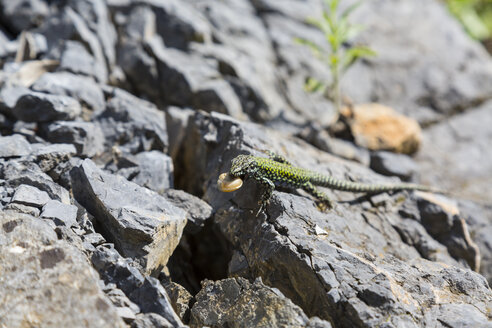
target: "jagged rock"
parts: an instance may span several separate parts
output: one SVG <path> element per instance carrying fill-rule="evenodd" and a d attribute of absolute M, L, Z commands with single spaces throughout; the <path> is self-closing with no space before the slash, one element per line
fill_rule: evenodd
<path fill-rule="evenodd" d="M 139 263 L 147 274 L 159 272 L 168 260 L 178 243 L 186 222 L 186 213 L 156 193 L 126 180 L 122 177 L 103 172 L 91 160 L 85 160 L 82 164 L 71 171 L 73 193 L 76 200 L 86 208 L 99 222 L 103 226 L 107 238 L 114 241 L 119 251 L 125 256 L 133 258 Z"/>
<path fill-rule="evenodd" d="M 114 172 L 139 185 L 155 191 L 161 194 L 165 190 L 173 187 L 173 165 L 172 160 L 169 156 L 158 151 L 152 151 L 148 152 L 141 152 L 134 156 L 130 154 L 121 155 L 117 155 L 113 162 L 105 168 Z"/>
<path fill-rule="evenodd" d="M 492 123 L 492 117 L 490 113 L 492 109 L 492 101 L 488 101 L 480 106 L 446 120 L 429 128 L 424 131 L 422 149 L 417 155 L 416 160 L 419 165 L 419 174 L 423 181 L 437 185 L 441 188 L 478 202 L 490 204 L 492 199 L 490 196 L 492 183 L 492 151 L 488 145 L 492 140 L 492 135 L 489 129 Z"/>
<path fill-rule="evenodd" d="M 42 60 L 36 60 L 28 61 L 20 63 L 6 63 L 3 68 L 3 72 L 7 72 L 8 78 L 7 85 L 14 87 L 29 87 L 40 77 L 47 72 L 50 72 L 57 68 L 59 64 L 58 61 L 50 59 L 44 59 Z M 25 93 L 29 93 L 29 89 L 28 91 Z"/>
<path fill-rule="evenodd" d="M 157 150 L 166 151 L 168 146 L 168 138 L 164 113 L 160 111 L 152 104 L 136 97 L 120 89 L 112 89 L 107 91 L 110 99 L 106 105 L 106 110 L 97 119 L 100 123 L 103 130 L 108 148 L 112 148 L 115 144 L 124 145 L 127 151 L 131 153 L 136 153 L 142 151 Z"/>
<path fill-rule="evenodd" d="M 68 191 L 54 182 L 52 178 L 46 174 L 35 164 L 31 162 L 11 160 L 7 162 L 0 162 L 0 177 L 6 180 L 6 184 L 10 187 L 15 188 L 23 184 L 30 185 L 48 193 L 51 199 L 55 199 L 60 201 L 65 204 L 70 204 L 70 196 Z"/>
<path fill-rule="evenodd" d="M 104 149 L 104 135 L 99 125 L 91 122 L 75 122 L 57 121 L 43 127 L 43 134 L 47 140 L 57 143 L 64 143 L 73 144 L 77 151 L 77 156 L 92 157 L 102 153 Z"/>
<path fill-rule="evenodd" d="M 432 122 L 444 115 L 448 115 L 489 98 L 492 90 L 492 64 L 489 56 L 480 44 L 474 42 L 440 2 L 423 0 L 390 2 L 380 0 L 367 3 L 356 10 L 351 17 L 353 21 L 364 25 L 365 29 L 354 42 L 367 43 L 378 55 L 368 61 L 362 61 L 347 72 L 342 82 L 342 90 L 356 103 L 374 101 L 391 106 L 396 110 L 410 117 L 416 118 L 420 123 Z M 445 51 L 450 48 L 457 49 L 453 52 Z M 408 29 L 410 25 L 419 27 L 414 29 Z"/>
<path fill-rule="evenodd" d="M 371 158 L 370 167 L 375 171 L 381 174 L 389 176 L 396 176 L 405 181 L 409 181 L 416 173 L 418 169 L 417 163 L 409 157 L 401 154 L 397 154 L 389 152 L 383 151 L 378 151 L 371 154 Z"/>
<path fill-rule="evenodd" d="M 74 99 L 67 96 L 55 95 L 51 95 L 38 92 L 29 92 L 19 97 L 12 113 L 17 119 L 29 122 L 45 122 L 59 120 L 71 120 L 78 116 L 81 112 L 81 105 Z"/>
<path fill-rule="evenodd" d="M 99 114 L 104 110 L 105 104 L 104 94 L 99 86 L 91 78 L 77 75 L 66 72 L 56 72 L 52 73 L 45 73 L 30 87 L 35 91 L 43 92 L 52 94 L 63 95 L 72 97 L 91 109 L 95 115 Z M 84 63 L 84 67 L 87 66 L 91 67 L 92 63 Z M 75 66 L 70 65 L 71 69 Z M 62 68 L 64 63 L 62 59 Z M 81 51 L 78 49 L 77 53 Z"/>
<path fill-rule="evenodd" d="M 251 124 L 238 122 L 220 114 L 197 113 L 190 121 L 189 129 L 181 151 L 182 162 L 189 164 L 179 168 L 178 174 L 186 175 L 190 181 L 185 181 L 184 188 L 200 195 L 216 209 L 215 223 L 227 239 L 245 260 L 247 267 L 229 274 L 246 274 L 248 278 L 261 277 L 266 284 L 277 288 L 287 297 L 302 308 L 306 314 L 334 322 L 341 327 L 368 327 L 388 322 L 396 327 L 406 324 L 426 325 L 433 320 L 445 320 L 453 324 L 464 320 L 461 314 L 473 314 L 473 322 L 487 323 L 488 317 L 486 306 L 492 296 L 485 279 L 467 268 L 476 264 L 476 249 L 470 241 L 461 219 L 453 220 L 441 234 L 437 235 L 429 221 L 430 214 L 420 221 L 420 237 L 433 240 L 431 247 L 437 251 L 445 249 L 452 257 L 444 252 L 433 258 L 443 260 L 452 266 L 426 260 L 420 252 L 426 243 L 410 240 L 406 245 L 396 227 L 401 219 L 397 212 L 405 198 L 413 207 L 419 204 L 406 193 L 385 196 L 385 202 L 377 207 L 353 194 L 325 190 L 332 199 L 338 199 L 335 209 L 327 213 L 320 212 L 312 199 L 290 193 L 275 191 L 272 200 L 265 213 L 256 217 L 260 188 L 250 179 L 234 194 L 218 193 L 216 183 L 219 173 L 228 171 L 231 158 L 240 153 L 253 153 L 264 156 L 255 149 L 266 149 L 282 153 L 296 165 L 345 179 L 375 183 L 383 183 L 384 178 L 359 165 L 343 161 L 316 150 L 297 139 Z M 466 293 L 450 286 L 470 284 L 475 287 Z M 446 212 L 447 205 L 441 202 L 433 213 Z M 424 302 L 428 309 L 424 315 L 419 308 Z M 446 299 L 454 301 L 436 301 L 436 292 L 441 300 Z M 449 217 L 435 222 L 443 224 Z"/>
<path fill-rule="evenodd" d="M 0 111 L 8 115 L 12 115 L 13 110 L 18 99 L 23 95 L 29 92 L 28 88 L 21 86 L 5 86 L 0 91 Z"/>
<path fill-rule="evenodd" d="M 9 136 L 0 137 L 0 157 L 4 158 L 15 157 L 19 157 L 28 155 L 32 150 L 31 146 L 23 136 L 16 134 L 15 135 Z"/>
<path fill-rule="evenodd" d="M 175 161 L 178 156 L 180 149 L 182 141 L 184 138 L 186 133 L 186 129 L 189 118 L 193 115 L 194 111 L 190 109 L 184 109 L 172 106 L 171 106 L 166 109 L 166 117 L 167 129 L 169 137 L 169 154 Z"/>
<path fill-rule="evenodd" d="M 400 153 L 411 154 L 416 152 L 420 146 L 422 137 L 419 124 L 414 120 L 396 113 L 393 109 L 388 107 L 377 104 L 356 105 L 351 109 L 349 125 L 357 145 L 373 150 L 387 150 Z"/>
<path fill-rule="evenodd" d="M 147 313 L 143 314 L 138 314 L 136 317 L 135 321 L 132 323 L 131 328 L 174 328 L 175 326 L 173 325 L 167 320 L 161 316 L 155 313 Z"/>
<path fill-rule="evenodd" d="M 174 327 L 182 325 L 181 321 L 172 308 L 166 292 L 157 279 L 150 277 L 145 277 L 132 265 L 131 260 L 122 258 L 117 251 L 113 248 L 104 245 L 98 246 L 92 257 L 92 262 L 106 283 L 113 283 L 127 295 L 130 300 L 139 306 L 140 310 L 144 313 L 152 312 L 161 316 L 172 323 Z"/>
<path fill-rule="evenodd" d="M 22 213 L 30 215 L 34 217 L 38 217 L 40 214 L 40 209 L 36 207 L 23 205 L 23 204 L 14 203 L 10 203 L 3 207 L 3 210 L 12 210 L 19 213 Z"/>
<path fill-rule="evenodd" d="M 77 207 L 73 205 L 67 205 L 55 200 L 50 200 L 43 206 L 41 214 L 41 218 L 49 219 L 53 221 L 57 225 L 64 225 L 68 227 L 75 226 L 77 223 Z"/>
<path fill-rule="evenodd" d="M 76 74 L 80 78 L 91 77 L 101 82 L 106 78 L 104 74 L 106 70 L 103 65 L 105 64 L 96 60 L 97 59 L 89 53 L 84 45 L 79 42 L 72 41 L 68 41 L 63 44 L 61 51 L 59 71 L 60 70 Z M 98 99 L 94 99 L 91 101 L 95 101 Z"/>
<path fill-rule="evenodd" d="M 19 0 L 2 0 L 0 3 L 2 23 L 7 26 L 15 33 L 19 33 L 25 30 L 27 30 L 41 23 L 49 13 L 49 7 L 46 2 L 39 0 L 31 0 L 27 1 Z"/>
<path fill-rule="evenodd" d="M 171 189 L 167 189 L 163 191 L 162 196 L 175 206 L 182 209 L 186 211 L 187 215 L 187 224 L 185 230 L 186 232 L 195 233 L 199 231 L 204 225 L 207 220 L 211 217 L 212 213 L 212 207 L 208 204 L 202 200 L 197 197 L 185 192 L 181 190 Z"/>
<path fill-rule="evenodd" d="M 2 313 L 2 323 L 9 327 L 19 327 L 24 325 L 84 327 L 88 323 L 94 326 L 101 327 L 126 327 L 118 315 L 115 308 L 107 299 L 97 284 L 98 278 L 97 274 L 88 264 L 83 254 L 69 243 L 58 239 L 56 234 L 46 222 L 30 216 L 9 211 L 0 213 L 0 262 L 3 278 L 0 282 L 0 309 Z M 11 307 L 15 304 L 15 310 Z"/>
<path fill-rule="evenodd" d="M 172 282 L 168 282 L 163 284 L 166 291 L 168 295 L 173 308 L 175 312 L 180 318 L 185 323 L 189 321 L 191 302 L 194 298 L 184 287 L 176 283 Z"/>
<path fill-rule="evenodd" d="M 245 278 L 230 278 L 220 281 L 204 281 L 202 290 L 196 296 L 196 301 L 191 310 L 191 327 L 211 326 L 216 327 L 285 327 L 289 326 L 302 327 L 312 327 L 310 321 L 301 308 L 296 305 L 276 289 L 265 286 L 259 278 L 253 283 L 249 283 Z M 332 327 L 328 321 L 316 321 L 316 327 Z"/>
<path fill-rule="evenodd" d="M 459 209 L 462 217 L 465 219 L 474 242 L 478 245 L 481 255 L 480 272 L 488 279 L 489 285 L 492 285 L 492 244 L 490 241 L 490 237 L 492 233 L 492 206 L 488 205 L 478 204 L 471 201 L 459 200 Z"/>
<path fill-rule="evenodd" d="M 61 163 L 70 160 L 76 153 L 76 148 L 71 144 L 55 144 L 51 145 L 37 144 L 32 144 L 33 152 L 32 150 L 31 154 L 35 159 L 42 171 L 46 172 L 51 170 Z"/>
<path fill-rule="evenodd" d="M 18 186 L 12 198 L 12 202 L 14 203 L 41 208 L 48 202 L 51 200 L 51 199 L 47 193 L 29 185 L 22 184 Z"/>

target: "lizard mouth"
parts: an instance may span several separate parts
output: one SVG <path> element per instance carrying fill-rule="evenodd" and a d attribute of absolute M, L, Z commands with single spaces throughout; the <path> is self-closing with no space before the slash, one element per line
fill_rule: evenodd
<path fill-rule="evenodd" d="M 243 185 L 243 181 L 241 178 L 237 177 L 233 177 L 228 173 L 221 173 L 219 177 L 217 183 L 219 190 L 223 192 L 232 192 L 238 190 Z"/>

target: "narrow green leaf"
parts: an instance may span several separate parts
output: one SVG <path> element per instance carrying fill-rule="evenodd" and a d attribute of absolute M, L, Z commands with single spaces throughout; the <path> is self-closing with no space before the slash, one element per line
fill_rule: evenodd
<path fill-rule="evenodd" d="M 322 51 L 322 50 L 318 45 L 311 41 L 301 38 L 294 38 L 294 41 L 299 44 L 302 45 L 309 47 L 313 53 L 316 57 L 321 57 Z"/>
<path fill-rule="evenodd" d="M 308 92 L 312 93 L 317 92 L 324 92 L 324 90 L 326 87 L 326 85 L 322 82 L 314 78 L 310 77 L 306 80 L 306 81 L 304 85 L 304 89 Z"/>
<path fill-rule="evenodd" d="M 342 12 L 340 16 L 342 18 L 346 18 L 356 9 L 362 4 L 362 0 L 360 0 L 349 6 L 343 11 Z"/>

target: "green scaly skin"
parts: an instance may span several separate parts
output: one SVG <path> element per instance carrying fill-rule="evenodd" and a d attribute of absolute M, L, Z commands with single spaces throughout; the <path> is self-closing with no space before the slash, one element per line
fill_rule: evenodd
<path fill-rule="evenodd" d="M 243 179 L 248 178 L 252 178 L 262 185 L 264 190 L 259 202 L 260 208 L 258 214 L 265 208 L 271 197 L 276 186 L 300 188 L 314 196 L 317 200 L 318 206 L 323 210 L 333 208 L 333 204 L 329 197 L 324 193 L 316 188 L 316 186 L 326 187 L 331 189 L 352 192 L 376 193 L 401 190 L 415 190 L 440 192 L 432 188 L 421 185 L 406 183 L 388 185 L 370 184 L 365 184 L 339 180 L 331 176 L 321 174 L 314 171 L 296 167 L 292 165 L 283 157 L 270 152 L 267 153 L 271 158 L 266 158 L 249 155 L 239 155 L 232 160 L 232 164 L 229 174 L 233 177 L 237 177 Z"/>

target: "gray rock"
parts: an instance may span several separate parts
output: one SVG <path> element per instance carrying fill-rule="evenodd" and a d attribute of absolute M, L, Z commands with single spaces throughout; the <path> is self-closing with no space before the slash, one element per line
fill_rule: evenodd
<path fill-rule="evenodd" d="M 166 151 L 168 146 L 168 138 L 164 113 L 158 110 L 154 104 L 148 102 L 138 98 L 120 89 L 110 89 L 108 95 L 109 100 L 106 106 L 106 110 L 98 119 L 103 128 L 108 148 L 110 148 L 116 144 L 123 145 L 127 144 L 128 152 L 135 153 L 143 151 L 155 150 Z"/>
<path fill-rule="evenodd" d="M 156 278 L 150 277 L 146 277 L 142 286 L 130 294 L 130 299 L 138 299 L 141 310 L 145 313 L 151 312 L 156 313 L 163 317 L 176 327 L 182 327 L 183 325 L 180 319 L 174 311 L 168 296 L 164 288 Z"/>
<path fill-rule="evenodd" d="M 490 98 L 492 87 L 492 64 L 488 55 L 482 46 L 470 39 L 459 24 L 439 1 L 428 1 L 424 0 L 412 1 L 388 2 L 382 0 L 369 3 L 355 11 L 352 18 L 365 26 L 365 30 L 355 42 L 362 42 L 367 44 L 377 52 L 378 56 L 362 63 L 348 72 L 341 84 L 347 94 L 356 102 L 375 101 L 389 105 L 400 111 L 425 123 L 426 115 L 421 118 L 420 114 L 431 109 L 436 113 L 452 114 L 456 111 Z M 408 24 L 414 24 L 419 27 L 408 32 Z M 458 50 L 453 52 L 445 51 L 451 47 Z M 357 88 L 350 87 L 356 82 Z"/>
<path fill-rule="evenodd" d="M 2 10 L 0 15 L 4 24 L 10 28 L 16 34 L 34 27 L 43 21 L 49 13 L 49 7 L 46 2 L 39 0 L 31 0 L 27 1 L 17 0 L 2 0 L 0 3 Z"/>
<path fill-rule="evenodd" d="M 13 115 L 13 111 L 16 103 L 21 96 L 28 93 L 30 89 L 20 86 L 13 86 L 9 87 L 3 87 L 0 91 L 0 111 L 8 115 Z"/>
<path fill-rule="evenodd" d="M 24 136 L 20 136 L 22 135 L 14 134 L 16 135 L 0 137 L 0 157 L 4 158 L 15 157 L 19 157 L 28 155 L 32 151 L 31 146 Z"/>
<path fill-rule="evenodd" d="M 122 177 L 106 173 L 96 167 L 92 161 L 86 159 L 78 168 L 74 168 L 71 173 L 73 193 L 76 200 L 86 208 L 99 222 L 103 227 L 108 238 L 115 241 L 117 247 L 124 256 L 134 258 L 139 263 L 147 274 L 159 272 L 168 260 L 178 243 L 186 222 L 186 213 L 156 193 L 126 180 Z"/>
<path fill-rule="evenodd" d="M 144 152 L 140 153 L 135 156 L 139 164 L 139 172 L 132 181 L 140 185 L 155 191 L 161 193 L 165 190 L 173 187 L 173 165 L 172 160 L 169 156 L 158 151 L 152 151 L 148 152 Z"/>
<path fill-rule="evenodd" d="M 36 92 L 30 92 L 21 96 L 20 96 L 13 110 L 13 114 L 17 119 L 29 122 L 43 122 L 59 120 L 71 120 L 78 116 L 81 112 L 81 106 L 76 100 L 68 96 L 52 95 Z"/>
<path fill-rule="evenodd" d="M 169 153 L 171 157 L 175 160 L 178 156 L 177 156 L 186 133 L 186 129 L 189 118 L 193 115 L 194 111 L 190 109 L 184 109 L 172 106 L 171 106 L 166 109 L 166 117 L 167 129 L 169 136 Z"/>
<path fill-rule="evenodd" d="M 15 188 L 23 184 L 33 186 L 43 191 L 47 192 L 51 199 L 55 199 L 60 201 L 65 204 L 70 204 L 70 196 L 68 191 L 53 181 L 53 179 L 42 171 L 36 164 L 28 161 L 19 161 L 11 160 L 7 162 L 0 162 L 0 176 L 7 181 L 6 183 L 10 188 Z"/>
<path fill-rule="evenodd" d="M 459 203 L 459 209 L 462 216 L 466 221 L 470 231 L 470 235 L 472 236 L 473 240 L 478 246 L 481 254 L 480 273 L 486 277 L 490 285 L 492 285 L 492 244 L 490 238 L 492 231 L 492 206 L 488 205 L 482 205 L 474 203 L 470 201 L 460 200 Z"/>
<path fill-rule="evenodd" d="M 194 301 L 194 297 L 182 286 L 176 283 L 172 282 L 168 282 L 166 283 L 162 283 L 168 295 L 173 308 L 175 312 L 183 322 L 189 322 L 190 311 L 191 307 L 191 302 Z"/>
<path fill-rule="evenodd" d="M 157 279 L 149 277 L 144 277 L 135 267 L 131 260 L 122 258 L 116 250 L 106 245 L 100 245 L 93 254 L 91 259 L 94 266 L 104 280 L 107 285 L 113 283 L 127 295 L 129 299 L 137 305 L 143 313 L 155 313 L 172 322 L 174 327 L 182 325 L 178 316 L 174 313 L 166 292 Z M 145 322 L 147 320 L 141 319 Z"/>
<path fill-rule="evenodd" d="M 203 227 L 205 223 L 212 215 L 212 207 L 204 201 L 197 197 L 185 192 L 185 191 L 173 189 L 167 189 L 163 191 L 162 196 L 175 206 L 182 209 L 186 212 L 187 223 L 185 231 L 191 233 L 197 233 Z"/>
<path fill-rule="evenodd" d="M 489 128 L 492 123 L 492 117 L 490 113 L 492 109 L 492 100 L 480 106 L 435 125 L 423 131 L 423 139 L 421 149 L 417 155 L 416 160 L 419 165 L 419 174 L 423 182 L 436 185 L 443 189 L 475 201 L 490 204 L 492 200 L 491 194 L 492 190 L 492 150 L 488 146 L 492 140 L 492 135 Z"/>
<path fill-rule="evenodd" d="M 33 90 L 52 94 L 64 95 L 72 97 L 93 111 L 95 115 L 99 114 L 104 110 L 105 104 L 104 94 L 99 86 L 91 78 L 72 74 L 65 72 L 56 72 L 54 73 L 44 73 L 31 87 Z M 94 65 L 90 63 L 84 63 L 84 67 L 87 66 L 91 67 Z M 63 56 L 62 58 L 62 68 L 63 66 Z M 73 69 L 73 65 L 69 66 Z"/>
<path fill-rule="evenodd" d="M 43 206 L 40 218 L 50 219 L 57 225 L 64 225 L 68 227 L 76 226 L 77 222 L 77 207 L 73 205 L 67 205 L 55 200 L 50 200 Z"/>
<path fill-rule="evenodd" d="M 6 210 L 11 210 L 15 211 L 19 213 L 22 213 L 30 215 L 34 217 L 38 217 L 40 214 L 40 209 L 36 207 L 15 203 L 10 203 L 3 207 L 3 210 L 8 211 Z"/>
<path fill-rule="evenodd" d="M 241 189 L 231 194 L 217 192 L 216 182 L 219 173 L 228 171 L 231 159 L 240 153 L 252 153 L 263 156 L 257 149 L 266 149 L 279 152 L 288 158 L 296 165 L 344 179 L 372 183 L 390 183 L 389 179 L 377 175 L 365 167 L 339 159 L 316 150 L 303 142 L 272 130 L 261 128 L 257 125 L 239 122 L 220 114 L 197 113 L 192 118 L 180 153 L 182 166 L 176 169 L 178 174 L 188 177 L 180 187 L 199 195 L 216 209 L 215 224 L 237 252 L 236 258 L 244 257 L 247 267 L 231 266 L 240 270 L 229 274 L 245 274 L 247 278 L 261 277 L 267 285 L 277 288 L 309 316 L 317 316 L 343 327 L 369 327 L 386 323 L 392 326 L 401 326 L 407 324 L 424 325 L 431 320 L 459 321 L 488 323 L 487 305 L 492 295 L 485 279 L 466 267 L 476 267 L 476 249 L 467 235 L 463 220 L 439 214 L 448 211 L 448 205 L 442 202 L 419 223 L 420 237 L 433 241 L 430 247 L 437 251 L 446 249 L 450 255 L 443 252 L 434 258 L 445 259 L 448 265 L 423 259 L 420 253 L 425 246 L 425 242 L 410 240 L 405 244 L 398 229 L 394 228 L 402 218 L 398 211 L 404 199 L 417 208 L 417 200 L 409 197 L 409 193 L 398 193 L 394 196 L 386 195 L 385 205 L 376 208 L 352 194 L 322 189 L 333 199 L 338 201 L 335 209 L 327 213 L 320 212 L 311 197 L 275 191 L 272 200 L 265 213 L 255 217 L 260 189 L 252 180 L 247 180 Z M 469 320 L 450 315 L 449 308 L 455 308 L 457 313 L 468 313 L 470 304 L 476 308 L 475 317 Z M 445 232 L 438 236 L 429 223 L 432 212 L 440 217 L 435 224 L 446 227 Z M 469 280 L 475 281 L 471 290 L 447 288 L 451 285 L 466 285 Z M 443 298 L 449 299 L 448 305 L 434 303 L 436 292 Z M 425 314 L 419 310 L 423 301 L 429 307 Z M 450 283 L 448 269 L 457 281 Z M 433 258 L 430 250 L 426 256 Z"/>
<path fill-rule="evenodd" d="M 105 61 L 110 69 L 115 64 L 115 47 L 117 39 L 117 34 L 114 25 L 110 18 L 111 14 L 108 9 L 105 1 L 97 1 L 85 0 L 81 1 L 77 0 L 69 0 L 68 5 L 76 11 L 80 15 L 97 38 L 101 46 Z"/>
<path fill-rule="evenodd" d="M 173 325 L 167 320 L 161 316 L 155 313 L 147 313 L 143 314 L 138 314 L 136 317 L 135 321 L 132 323 L 131 328 L 174 328 L 175 326 Z"/>
<path fill-rule="evenodd" d="M 389 176 L 396 176 L 405 181 L 413 180 L 411 179 L 416 174 L 418 167 L 417 163 L 409 157 L 403 154 L 399 154 L 383 151 L 378 151 L 371 154 L 371 158 L 370 167 L 375 171 L 381 174 Z"/>
<path fill-rule="evenodd" d="M 84 327 L 87 323 L 99 327 L 125 327 L 124 323 L 118 316 L 115 308 L 107 299 L 97 284 L 98 278 L 96 272 L 91 268 L 83 254 L 69 243 L 63 240 L 58 240 L 57 235 L 46 222 L 26 215 L 1 212 L 0 217 L 0 263 L 4 279 L 0 282 L 0 311 L 2 311 L 2 323 L 9 327 L 20 327 L 26 323 L 26 317 L 33 325 L 42 326 L 61 327 L 59 326 Z"/>
<path fill-rule="evenodd" d="M 47 193 L 29 185 L 22 184 L 18 186 L 12 198 L 12 202 L 14 203 L 41 208 L 48 202 L 51 200 L 51 199 Z"/>
<path fill-rule="evenodd" d="M 72 122 L 60 121 L 44 126 L 43 130 L 43 134 L 47 140 L 57 143 L 66 143 L 73 144 L 77 151 L 77 156 L 92 157 L 101 154 L 104 149 L 104 135 L 99 125 L 92 122 Z"/>
<path fill-rule="evenodd" d="M 215 282 L 204 280 L 202 289 L 196 296 L 196 301 L 191 310 L 191 326 L 236 327 L 249 327 L 253 326 L 260 327 L 311 327 L 310 321 L 302 309 L 275 289 L 264 285 L 259 278 L 253 284 L 242 278 L 230 278 Z M 332 327 L 328 321 L 317 321 L 317 327 Z"/>
<path fill-rule="evenodd" d="M 61 163 L 70 160 L 76 153 L 76 148 L 71 144 L 54 144 L 50 145 L 36 144 L 32 144 L 33 152 L 32 150 L 31 154 L 35 159 L 37 163 L 43 172 L 47 172 L 51 170 Z"/>

